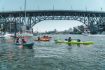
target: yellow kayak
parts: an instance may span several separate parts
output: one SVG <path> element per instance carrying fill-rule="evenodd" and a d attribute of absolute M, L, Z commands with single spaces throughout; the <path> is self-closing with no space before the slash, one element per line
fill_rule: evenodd
<path fill-rule="evenodd" d="M 94 42 L 90 41 L 83 42 L 81 41 L 82 42 L 72 41 L 71 42 L 59 40 L 55 40 L 55 43 L 59 43 L 72 44 L 86 44 L 84 45 L 94 44 Z"/>

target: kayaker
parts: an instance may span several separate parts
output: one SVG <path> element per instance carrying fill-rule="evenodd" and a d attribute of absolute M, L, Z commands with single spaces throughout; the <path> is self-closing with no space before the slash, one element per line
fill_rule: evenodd
<path fill-rule="evenodd" d="M 68 42 L 72 42 L 70 41 L 72 40 L 70 36 L 68 39 Z"/>
<path fill-rule="evenodd" d="M 38 37 L 38 41 L 40 41 L 40 37 Z"/>
<path fill-rule="evenodd" d="M 22 42 L 23 44 L 27 42 L 23 39 L 25 38 L 22 38 Z"/>
<path fill-rule="evenodd" d="M 82 40 L 78 39 L 77 38 L 77 42 L 80 42 Z"/>
<path fill-rule="evenodd" d="M 19 38 L 17 38 L 16 41 L 16 43 L 19 43 Z"/>
<path fill-rule="evenodd" d="M 43 38 L 46 38 L 46 36 L 43 36 Z"/>

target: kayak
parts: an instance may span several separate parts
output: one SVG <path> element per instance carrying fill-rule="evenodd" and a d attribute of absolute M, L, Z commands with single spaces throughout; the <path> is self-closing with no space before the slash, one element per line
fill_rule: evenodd
<path fill-rule="evenodd" d="M 28 48 L 32 49 L 34 44 L 35 43 L 29 43 L 21 44 L 17 43 L 14 45 L 22 45 L 25 49 L 25 47 Z"/>
<path fill-rule="evenodd" d="M 46 42 L 51 40 L 46 38 L 41 38 L 40 40 L 36 39 L 35 41 L 41 41 Z"/>
<path fill-rule="evenodd" d="M 22 45 L 24 46 L 24 47 L 32 49 L 34 44 L 35 43 L 27 43 Z"/>
<path fill-rule="evenodd" d="M 82 42 L 72 41 L 71 42 L 59 40 L 55 40 L 55 43 L 59 43 L 72 44 L 84 44 L 85 45 L 94 44 L 94 42 L 90 41 L 83 42 L 81 41 Z"/>
<path fill-rule="evenodd" d="M 50 41 L 52 37 L 46 36 L 42 36 L 44 37 L 39 37 L 33 41 L 41 41 L 46 42 Z"/>

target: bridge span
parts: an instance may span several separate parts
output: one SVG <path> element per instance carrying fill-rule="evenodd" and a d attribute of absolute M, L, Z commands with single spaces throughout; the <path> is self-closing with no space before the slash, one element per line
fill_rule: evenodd
<path fill-rule="evenodd" d="M 25 15 L 24 11 L 12 11 L 0 12 L 0 23 L 3 24 L 12 23 L 16 23 L 16 24 L 18 23 L 23 25 L 23 24 L 27 26 L 29 27 L 27 28 L 32 28 L 35 24 L 41 21 L 48 20 L 76 20 L 81 22 L 87 26 L 91 31 L 99 31 L 101 28 L 101 30 L 105 28 L 102 26 L 105 26 L 105 12 L 97 11 L 90 11 L 74 10 L 32 10 L 30 11 L 26 11 L 26 24 L 25 21 Z"/>
<path fill-rule="evenodd" d="M 83 15 L 88 16 L 90 16 L 91 17 L 95 15 L 97 17 L 101 16 L 105 17 L 105 12 L 99 11 L 90 11 L 76 10 L 33 10 L 29 11 L 25 11 L 27 12 L 27 16 L 40 16 L 38 15 L 42 16 L 40 15 L 44 16 L 42 15 L 51 16 L 51 14 L 54 14 L 56 16 L 75 16 L 75 13 L 78 17 L 78 15 L 85 16 Z M 0 12 L 0 15 L 3 16 L 7 17 L 11 15 L 13 15 L 15 17 L 19 17 L 21 15 L 25 16 L 25 15 L 24 11 L 7 11 L 5 12 Z"/>

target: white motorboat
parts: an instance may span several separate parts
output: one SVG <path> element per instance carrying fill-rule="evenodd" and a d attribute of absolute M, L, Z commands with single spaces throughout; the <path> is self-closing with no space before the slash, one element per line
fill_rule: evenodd
<path fill-rule="evenodd" d="M 14 36 L 15 35 L 7 32 L 3 35 L 3 37 L 8 38 L 10 38 Z"/>

